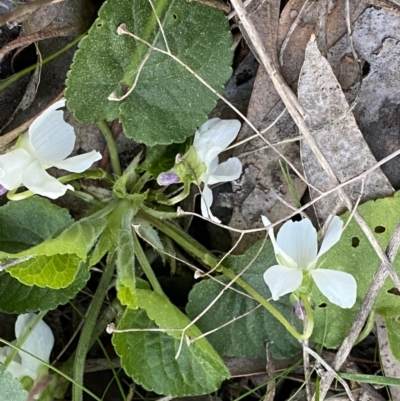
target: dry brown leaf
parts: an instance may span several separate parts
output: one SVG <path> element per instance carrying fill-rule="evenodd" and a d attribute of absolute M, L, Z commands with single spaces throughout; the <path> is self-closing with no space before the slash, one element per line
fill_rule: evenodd
<path fill-rule="evenodd" d="M 378 161 L 400 148 L 399 124 L 400 106 L 400 43 L 400 19 L 398 15 L 382 9 L 380 10 L 370 7 L 359 18 L 354 27 L 353 37 L 355 49 L 360 59 L 364 61 L 364 76 L 360 92 L 356 70 L 358 66 L 350 56 L 351 51 L 345 40 L 340 40 L 331 50 L 328 58 L 340 82 L 347 80 L 344 90 L 350 90 L 347 96 L 348 101 L 352 102 L 359 91 L 359 99 L 353 113 L 366 141 Z M 396 157 L 381 168 L 396 189 L 400 188 L 400 158 Z"/>
<path fill-rule="evenodd" d="M 280 157 L 270 149 L 266 149 L 244 156 L 239 156 L 263 147 L 265 143 L 258 139 L 237 149 L 235 155 L 240 157 L 245 170 L 242 177 L 234 187 L 234 195 L 225 197 L 225 205 L 231 206 L 234 211 L 230 224 L 234 227 L 242 229 L 261 227 L 260 214 L 265 214 L 273 221 L 283 218 L 291 211 L 283 202 L 289 203 L 294 206 L 293 198 L 282 175 L 279 165 Z M 310 36 L 314 29 L 318 19 L 318 8 L 312 1 L 305 4 L 307 0 L 291 0 L 283 10 L 279 23 L 277 45 L 279 50 L 290 32 L 283 54 L 283 63 L 281 67 L 284 76 L 291 85 L 296 81 L 303 61 L 305 48 Z M 258 129 L 263 129 L 273 122 L 283 109 L 280 99 L 265 69 L 259 67 L 250 103 L 247 116 Z M 345 0 L 336 0 L 328 9 L 327 34 L 327 43 L 328 47 L 337 41 L 346 31 L 344 12 Z M 287 113 L 272 130 L 267 132 L 265 136 L 270 142 L 274 143 L 299 136 L 295 123 Z M 301 171 L 301 164 L 299 156 L 299 146 L 295 143 L 287 143 L 278 147 L 289 159 L 297 169 Z M 352 1 L 351 6 L 351 20 L 354 21 L 367 5 L 362 1 Z M 260 233 L 245 237 L 235 252 L 239 252 L 247 248 L 264 234 Z M 257 25 L 257 29 L 263 33 L 264 38 L 267 34 L 268 24 L 261 13 L 256 20 L 252 14 L 252 19 Z M 297 194 L 301 197 L 306 187 L 305 183 L 292 173 L 291 178 Z M 254 134 L 250 128 L 245 125 L 240 132 L 238 140 L 242 140 Z M 291 27 L 296 21 L 296 27 L 291 33 Z M 231 233 L 235 241 L 238 237 L 235 233 Z"/>
<path fill-rule="evenodd" d="M 293 198 L 288 189 L 279 165 L 279 156 L 271 149 L 260 149 L 266 144 L 259 138 L 238 147 L 233 154 L 239 157 L 242 163 L 244 173 L 239 181 L 234 184 L 234 194 L 225 196 L 221 203 L 233 209 L 233 215 L 229 225 L 242 229 L 248 229 L 262 226 L 260 214 L 264 214 L 273 220 L 286 216 L 290 210 L 284 203 L 294 205 Z M 263 78 L 268 85 L 254 87 L 250 105 L 247 116 L 255 125 L 259 129 L 267 128 L 284 110 L 280 98 L 268 76 Z M 286 113 L 271 130 L 264 134 L 267 139 L 273 143 L 298 136 L 297 129 L 290 116 Z M 299 148 L 297 143 L 287 143 L 280 146 L 280 150 L 292 161 L 296 168 L 300 169 L 301 165 L 298 153 Z M 240 253 L 245 250 L 264 234 L 246 235 L 234 252 Z M 263 14 L 257 13 L 252 17 L 262 29 L 264 37 L 268 35 L 267 30 L 271 24 L 262 23 Z M 297 193 L 301 196 L 305 188 L 305 184 L 293 174 L 292 179 Z M 244 124 L 237 141 L 244 140 L 255 133 Z M 238 234 L 230 232 L 235 242 L 238 238 Z M 275 49 L 270 49 L 272 54 Z"/>
<path fill-rule="evenodd" d="M 305 120 L 310 128 L 314 133 L 314 137 L 321 150 L 333 169 L 340 182 L 346 181 L 362 173 L 377 162 L 367 146 L 352 114 L 348 112 L 349 106 L 338 82 L 327 60 L 320 54 L 313 36 L 306 49 L 305 61 L 301 71 L 298 87 L 299 100 L 307 113 Z M 355 204 L 360 195 L 362 201 L 388 196 L 393 193 L 393 188 L 380 169 L 376 169 L 365 178 L 365 183 L 362 194 L 361 180 L 348 185 L 345 189 Z M 326 191 L 334 187 L 330 179 L 321 167 L 307 143 L 302 142 L 301 153 L 304 168 L 308 181 L 321 191 Z M 343 212 L 345 208 L 337 194 L 333 193 L 315 204 L 317 215 L 321 220 L 325 220 L 331 213 Z M 318 195 L 315 190 L 311 190 L 311 197 Z"/>

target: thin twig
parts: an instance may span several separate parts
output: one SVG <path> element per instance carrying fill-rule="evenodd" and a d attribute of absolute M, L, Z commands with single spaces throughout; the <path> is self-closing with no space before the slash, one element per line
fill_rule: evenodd
<path fill-rule="evenodd" d="M 291 168 L 298 176 L 301 180 L 305 182 L 308 186 L 312 188 L 319 193 L 322 192 L 307 181 L 303 174 L 301 174 L 291 161 L 287 158 L 285 154 L 278 149 L 269 141 L 263 137 L 259 130 L 255 127 L 253 123 L 230 102 L 226 98 L 221 95 L 213 88 L 200 76 L 191 68 L 183 62 L 175 55 L 164 50 L 156 47 L 141 38 L 128 30 L 125 24 L 121 24 L 117 30 L 117 34 L 121 35 L 125 34 L 130 36 L 154 50 L 170 57 L 184 68 L 215 95 L 225 103 L 241 117 L 250 127 L 253 131 L 259 135 L 261 140 L 262 140 L 276 152 Z"/>
<path fill-rule="evenodd" d="M 350 389 L 347 384 L 345 380 L 339 376 L 325 360 L 319 355 L 305 344 L 304 341 L 299 342 L 302 344 L 303 348 L 304 349 L 311 355 L 326 369 L 326 374 L 325 372 L 324 377 L 328 374 L 332 374 L 336 380 L 337 380 L 341 383 L 345 390 L 347 395 L 351 401 L 355 401 Z"/>
<path fill-rule="evenodd" d="M 59 29 L 51 29 L 45 30 L 21 37 L 7 44 L 0 49 L 0 64 L 3 59 L 8 53 L 17 48 L 23 47 L 31 44 L 38 41 L 47 39 L 55 37 L 67 36 L 71 35 L 71 31 L 75 28 L 71 26 Z"/>
<path fill-rule="evenodd" d="M 317 144 L 313 135 L 305 121 L 300 104 L 290 88 L 277 69 L 272 64 L 259 35 L 254 25 L 248 16 L 246 11 L 243 7 L 240 0 L 232 0 L 232 4 L 237 12 L 241 22 L 249 37 L 256 48 L 261 61 L 282 100 L 304 137 L 322 168 L 328 175 L 335 187 L 341 184 L 338 178 Z M 400 280 L 392 265 L 368 226 L 357 210 L 354 217 L 382 262 L 386 267 L 397 288 L 400 290 Z M 352 200 L 344 190 L 340 189 L 338 192 L 348 210 L 353 210 Z"/>
<path fill-rule="evenodd" d="M 22 22 L 23 19 L 28 15 L 34 12 L 40 8 L 43 7 L 61 2 L 66 0 L 38 0 L 21 5 L 9 12 L 0 16 L 0 26 L 7 24 L 5 23 L 10 23 L 18 19 L 18 22 Z"/>

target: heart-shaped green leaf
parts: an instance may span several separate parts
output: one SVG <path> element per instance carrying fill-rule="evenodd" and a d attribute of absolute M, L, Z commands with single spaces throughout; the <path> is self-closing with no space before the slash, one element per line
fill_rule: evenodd
<path fill-rule="evenodd" d="M 144 331 L 117 333 L 113 334 L 113 343 L 117 353 L 121 358 L 121 364 L 126 372 L 130 376 L 139 384 L 149 390 L 162 394 L 177 397 L 204 394 L 217 390 L 223 380 L 229 377 L 229 372 L 218 355 L 205 339 L 201 339 L 189 345 L 184 341 L 180 342 L 180 332 L 173 331 L 165 332 L 146 331 L 146 329 L 153 329 L 158 327 L 163 330 L 184 328 L 189 324 L 190 320 L 164 297 L 150 291 L 137 289 L 139 305 L 146 308 L 134 310 L 127 308 L 118 325 L 119 330 L 136 328 Z M 193 325 L 187 332 L 187 336 L 196 337 L 202 333 Z M 179 352 L 179 356 L 175 358 Z"/>
<path fill-rule="evenodd" d="M 231 74 L 232 51 L 231 46 L 232 40 L 226 16 L 219 10 L 199 3 L 182 0 L 160 0 L 154 3 L 154 12 L 149 0 L 106 0 L 99 12 L 99 17 L 90 30 L 88 36 L 81 41 L 68 76 L 65 94 L 68 107 L 79 121 L 86 123 L 119 118 L 123 125 L 125 134 L 129 137 L 149 145 L 183 142 L 187 137 L 194 134 L 196 128 L 203 123 L 216 103 L 216 96 L 182 65 L 168 55 L 152 50 L 145 44 L 127 35 L 117 36 L 117 28 L 124 23 L 131 32 L 165 52 L 167 48 L 157 20 L 156 13 L 162 26 L 171 52 L 216 90 L 220 91 Z M 134 89 L 122 101 L 111 101 L 107 98 L 113 93 L 119 96 L 126 94 L 134 84 Z"/>
<path fill-rule="evenodd" d="M 248 296 L 237 286 L 232 287 L 240 292 L 227 290 L 196 324 L 205 333 L 220 328 L 207 337 L 210 342 L 220 355 L 255 358 L 266 358 L 265 342 L 269 341 L 272 356 L 276 359 L 285 359 L 297 354 L 301 349 L 299 344 L 271 314 L 261 307 L 246 315 L 257 306 L 257 302 Z M 277 263 L 271 243 L 267 242 L 257 257 L 263 242 L 258 242 L 243 255 L 239 256 L 230 256 L 223 260 L 224 266 L 237 273 L 248 267 L 245 273 L 241 277 L 267 299 L 271 299 L 271 294 L 263 279 L 263 275 L 267 268 Z M 203 281 L 195 285 L 189 296 L 189 302 L 186 309 L 189 316 L 192 320 L 205 310 L 216 298 L 223 289 L 223 284 L 228 284 L 229 280 L 220 275 L 221 284 L 209 279 Z M 278 302 L 274 302 L 274 306 L 294 325 L 298 319 L 293 313 L 293 307 L 290 302 L 289 295 L 281 298 Z M 222 326 L 236 318 L 240 318 L 224 327 Z"/>

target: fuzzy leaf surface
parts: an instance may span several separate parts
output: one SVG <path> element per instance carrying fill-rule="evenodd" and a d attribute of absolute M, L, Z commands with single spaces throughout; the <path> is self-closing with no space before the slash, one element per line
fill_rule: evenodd
<path fill-rule="evenodd" d="M 119 118 L 124 128 L 125 135 L 149 146 L 182 142 L 195 132 L 196 128 L 204 122 L 216 103 L 216 97 L 188 71 L 169 56 L 148 48 L 148 46 L 127 35 L 117 36 L 117 27 L 124 22 L 129 31 L 160 49 L 167 49 L 156 18 L 148 0 L 106 0 L 99 12 L 99 16 L 85 38 L 80 42 L 79 49 L 75 54 L 72 67 L 68 75 L 66 92 L 67 106 L 79 121 L 86 123 Z M 184 0 L 161 0 L 153 3 L 164 30 L 171 52 L 192 69 L 215 89 L 219 92 L 231 74 L 232 52 L 231 48 L 232 38 L 228 28 L 228 21 L 221 11 L 196 2 L 188 2 Z M 122 101 L 108 101 L 109 95 L 114 92 L 119 96 L 126 93 L 132 86 L 142 63 L 148 55 L 134 90 Z"/>
<path fill-rule="evenodd" d="M 0 396 L 0 401 L 27 401 L 28 393 L 23 388 L 21 383 L 16 379 L 14 379 L 12 375 L 7 371 L 5 369 L 4 365 L 0 363 L 0 389 L 1 387 Z"/>
<path fill-rule="evenodd" d="M 0 208 L 0 250 L 9 253 L 18 253 L 41 243 L 46 239 L 55 237 L 74 222 L 66 209 L 59 208 L 48 200 L 37 196 L 35 196 L 16 202 L 9 202 Z"/>
<path fill-rule="evenodd" d="M 102 218 L 94 220 L 84 219 L 75 223 L 57 237 L 47 240 L 36 246 L 12 256 L 20 257 L 34 255 L 35 257 L 8 269 L 10 274 L 24 284 L 28 285 L 35 285 L 39 287 L 49 287 L 55 289 L 65 288 L 73 282 L 81 262 L 85 260 L 88 253 L 104 229 L 107 223 L 107 219 Z"/>
<path fill-rule="evenodd" d="M 220 355 L 255 358 L 265 358 L 265 341 L 270 341 L 270 349 L 274 359 L 285 359 L 297 354 L 301 349 L 297 342 L 275 318 L 263 308 L 259 307 L 258 309 L 209 335 L 208 339 Z M 267 242 L 263 247 L 259 255 L 255 257 L 263 243 L 258 242 L 243 255 L 239 256 L 230 256 L 224 260 L 224 266 L 229 268 L 236 273 L 240 272 L 250 264 L 252 264 L 241 277 L 267 299 L 271 299 L 271 294 L 263 279 L 263 275 L 267 268 L 276 264 L 275 256 L 271 243 Z M 256 301 L 236 291 L 227 290 L 210 309 L 196 324 L 204 333 L 217 328 L 237 317 L 247 313 L 258 305 Z M 189 302 L 186 309 L 189 317 L 193 320 L 216 298 L 224 287 L 213 280 L 207 279 L 195 285 L 189 296 Z M 295 324 L 297 318 L 293 313 L 293 308 L 288 295 L 272 303 L 286 318 L 290 323 Z M 217 278 L 224 284 L 228 284 L 229 280 L 221 276 Z M 239 286 L 234 286 L 235 289 L 240 290 Z"/>
<path fill-rule="evenodd" d="M 3 272 L 0 277 L 0 311 L 11 314 L 20 314 L 24 313 L 55 309 L 59 305 L 65 304 L 77 294 L 85 285 L 90 276 L 89 270 L 85 264 L 81 263 L 78 271 L 73 282 L 68 287 L 59 289 L 53 289 L 46 287 L 42 288 L 35 285 L 27 286 L 16 279 L 6 272 Z"/>
<path fill-rule="evenodd" d="M 218 355 L 205 338 L 188 345 L 184 340 L 178 359 L 174 359 L 180 346 L 180 337 L 179 332 L 141 332 L 114 333 L 113 342 L 117 353 L 121 358 L 121 363 L 127 374 L 146 389 L 161 394 L 177 397 L 207 394 L 218 389 L 222 381 L 229 377 L 229 372 Z M 148 290 L 137 290 L 140 307 L 146 307 L 146 309 L 131 310 L 127 308 L 118 325 L 118 329 L 136 328 L 141 329 L 155 328 L 159 327 L 162 329 L 183 328 L 190 322 L 188 318 L 174 306 L 164 297 Z M 188 335 L 201 335 L 200 331 L 193 325 L 188 331 Z"/>

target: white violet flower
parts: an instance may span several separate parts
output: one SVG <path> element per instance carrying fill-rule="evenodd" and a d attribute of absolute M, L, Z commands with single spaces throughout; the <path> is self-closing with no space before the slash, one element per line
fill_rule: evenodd
<path fill-rule="evenodd" d="M 50 356 L 54 343 L 54 335 L 49 327 L 42 319 L 31 332 L 21 347 L 21 351 L 18 351 L 14 358 L 8 366 L 7 370 L 13 375 L 13 377 L 19 380 L 26 376 L 30 377 L 34 381 L 38 378 L 39 374 L 44 372 L 41 361 L 33 357 L 22 351 L 25 350 L 48 364 Z M 21 336 L 37 317 L 34 313 L 23 314 L 18 316 L 15 326 L 15 333 L 17 340 Z M 0 347 L 0 362 L 4 363 L 5 360 L 12 350 L 9 346 Z"/>
<path fill-rule="evenodd" d="M 200 177 L 200 181 L 204 183 L 204 187 L 202 192 L 201 207 L 202 215 L 209 218 L 214 221 L 220 223 L 219 219 L 212 215 L 210 210 L 213 200 L 213 194 L 209 186 L 217 183 L 233 181 L 239 178 L 242 172 L 242 166 L 238 158 L 233 157 L 224 162 L 219 164 L 218 155 L 224 151 L 233 141 L 237 136 L 241 126 L 239 120 L 222 120 L 218 118 L 214 118 L 209 120 L 205 123 L 196 131 L 193 144 L 197 153 L 198 161 L 204 163 L 207 169 Z"/>
<path fill-rule="evenodd" d="M 317 232 L 309 219 L 304 219 L 298 222 L 288 221 L 284 223 L 275 239 L 273 228 L 268 229 L 278 264 L 271 267 L 264 273 L 264 279 L 271 292 L 273 300 L 277 300 L 283 295 L 294 292 L 301 286 L 303 279 L 303 273 L 308 272 L 316 285 L 323 295 L 327 297 L 329 301 L 343 308 L 350 308 L 355 304 L 357 285 L 353 275 L 344 272 L 322 268 L 317 269 L 317 260 L 340 240 L 343 224 L 339 217 L 335 216 L 329 225 L 318 252 L 318 245 Z M 262 216 L 263 223 L 266 227 L 271 224 L 266 217 Z"/>
<path fill-rule="evenodd" d="M 30 126 L 28 132 L 22 135 L 14 148 L 9 152 L 0 156 L 0 185 L 9 190 L 14 190 L 22 185 L 36 194 L 55 199 L 65 194 L 68 189 L 73 190 L 72 185 L 64 185 L 55 178 L 49 175 L 45 170 L 51 167 L 55 167 L 76 173 L 82 172 L 89 168 L 95 161 L 100 160 L 102 156 L 99 152 L 94 151 L 66 159 L 73 150 L 76 138 L 73 127 L 63 120 L 63 111 L 59 109 L 65 106 L 65 99 L 61 99 L 45 110 Z"/>

